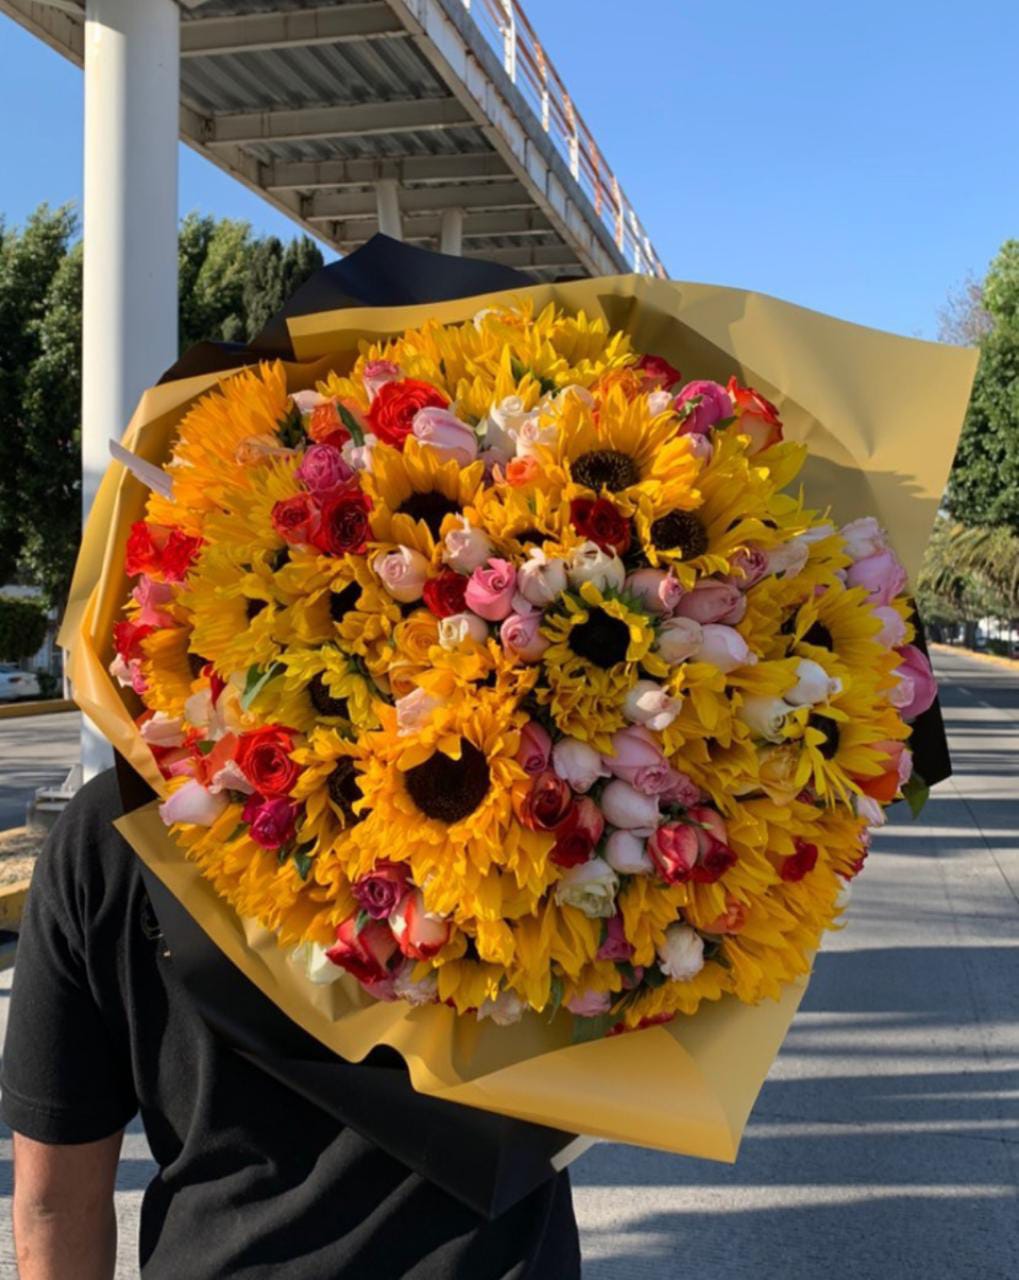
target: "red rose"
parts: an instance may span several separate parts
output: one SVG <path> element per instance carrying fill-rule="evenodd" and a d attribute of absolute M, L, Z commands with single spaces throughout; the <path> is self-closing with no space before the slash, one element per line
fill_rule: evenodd
<path fill-rule="evenodd" d="M 384 383 L 374 397 L 368 416 L 368 426 L 379 440 L 401 450 L 412 430 L 414 418 L 419 410 L 428 407 L 447 408 L 450 402 L 436 387 L 424 382 L 411 378 Z"/>
<path fill-rule="evenodd" d="M 629 521 L 608 498 L 593 499 L 579 498 L 571 501 L 570 514 L 572 525 L 582 537 L 597 544 L 602 551 L 624 554 L 630 545 L 631 533 Z"/>
<path fill-rule="evenodd" d="M 409 890 L 409 867 L 384 860 L 376 864 L 372 871 L 352 884 L 352 894 L 361 909 L 374 919 L 383 919 L 389 916 Z"/>
<path fill-rule="evenodd" d="M 690 880 L 699 883 L 708 884 L 717 882 L 738 860 L 734 851 L 725 844 L 713 837 L 709 837 L 709 848 L 700 854 L 697 864 L 691 869 Z"/>
<path fill-rule="evenodd" d="M 595 802 L 589 797 L 585 796 L 573 805 L 561 823 L 555 829 L 556 843 L 549 855 L 552 862 L 561 867 L 571 867 L 586 861 L 601 837 L 605 825 L 604 818 Z"/>
<path fill-rule="evenodd" d="M 426 582 L 423 589 L 423 597 L 425 605 L 437 618 L 445 618 L 464 612 L 466 608 L 465 594 L 468 583 L 468 578 L 451 570 L 446 570 Z"/>
<path fill-rule="evenodd" d="M 289 544 L 306 544 L 312 541 L 318 528 L 319 520 L 319 512 L 312 496 L 307 493 L 300 493 L 276 503 L 272 509 L 271 518 L 274 530 Z"/>
<path fill-rule="evenodd" d="M 408 958 L 420 961 L 432 958 L 445 946 L 449 939 L 451 928 L 449 921 L 426 913 L 421 890 L 413 889 L 395 907 L 390 918 L 390 925 L 400 951 Z"/>
<path fill-rule="evenodd" d="M 690 880 L 699 855 L 697 832 L 691 825 L 679 822 L 662 824 L 653 833 L 647 843 L 646 849 L 659 876 L 669 885 L 685 883 Z"/>
<path fill-rule="evenodd" d="M 159 551 L 150 528 L 145 522 L 139 521 L 132 524 L 127 543 L 125 557 L 125 568 L 128 575 L 133 576 L 144 573 L 157 573 L 160 568 Z"/>
<path fill-rule="evenodd" d="M 322 505 L 319 526 L 313 540 L 314 545 L 320 550 L 338 557 L 348 553 L 361 554 L 371 534 L 371 529 L 368 517 L 372 506 L 370 498 L 362 490 L 357 490 L 342 491 L 327 499 Z"/>
<path fill-rule="evenodd" d="M 326 400 L 313 407 L 308 418 L 307 431 L 310 438 L 317 443 L 328 444 L 340 449 L 350 438 L 350 434 L 341 419 L 336 400 Z"/>
<path fill-rule="evenodd" d="M 114 623 L 113 634 L 114 644 L 116 652 L 127 661 L 143 658 L 141 643 L 148 635 L 152 634 L 155 628 L 148 625 L 139 625 L 127 620 Z"/>
<path fill-rule="evenodd" d="M 645 389 L 662 389 L 667 390 L 681 380 L 681 372 L 662 356 L 648 354 L 641 357 L 636 367 L 643 376 Z"/>
<path fill-rule="evenodd" d="M 397 950 L 397 944 L 388 926 L 380 922 L 370 922 L 358 931 L 354 917 L 349 917 L 336 928 L 336 944 L 325 952 L 331 962 L 343 968 L 360 982 L 366 984 L 382 981 L 389 976 L 388 964 Z"/>
<path fill-rule="evenodd" d="M 265 798 L 257 793 L 249 798 L 242 813 L 242 820 L 249 823 L 249 836 L 259 846 L 268 850 L 278 850 L 294 837 L 298 807 L 282 797 Z"/>
<path fill-rule="evenodd" d="M 816 845 L 807 842 L 797 837 L 794 842 L 795 852 L 783 859 L 779 868 L 779 873 L 782 880 L 788 882 L 797 882 L 803 879 L 816 865 L 818 858 L 818 850 Z"/>
<path fill-rule="evenodd" d="M 160 562 L 164 577 L 172 581 L 182 580 L 199 554 L 203 541 L 200 537 L 194 537 L 184 534 L 181 530 L 173 528 L 161 552 Z"/>
<path fill-rule="evenodd" d="M 288 795 L 302 770 L 290 757 L 294 744 L 290 730 L 277 726 L 266 726 L 240 735 L 236 758 L 237 765 L 250 783 L 264 796 L 283 796 Z"/>
<path fill-rule="evenodd" d="M 531 830 L 552 831 L 565 819 L 573 803 L 572 791 L 567 783 L 551 770 L 545 770 L 534 777 L 529 790 L 519 805 L 518 818 L 524 826 Z"/>

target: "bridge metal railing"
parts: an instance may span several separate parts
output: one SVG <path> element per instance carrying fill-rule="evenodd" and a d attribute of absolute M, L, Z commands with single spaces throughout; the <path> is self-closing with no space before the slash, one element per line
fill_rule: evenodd
<path fill-rule="evenodd" d="M 533 110 L 543 128 L 566 161 L 573 176 L 592 203 L 595 210 L 634 271 L 666 278 L 665 270 L 635 210 L 603 156 L 589 127 L 576 109 L 562 79 L 549 60 L 519 0 L 461 0 L 488 42 L 502 57 L 504 69 Z"/>

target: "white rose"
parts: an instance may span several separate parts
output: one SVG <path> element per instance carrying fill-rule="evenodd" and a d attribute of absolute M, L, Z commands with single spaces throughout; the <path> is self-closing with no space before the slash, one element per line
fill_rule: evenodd
<path fill-rule="evenodd" d="M 736 714 L 750 728 L 754 735 L 767 741 L 779 743 L 785 741 L 784 730 L 787 716 L 795 709 L 781 698 L 754 695 L 744 696 L 743 701 Z"/>
<path fill-rule="evenodd" d="M 180 746 L 184 740 L 183 725 L 181 719 L 158 710 L 141 726 L 141 735 L 145 742 L 150 745 L 165 748 Z"/>
<path fill-rule="evenodd" d="M 521 398 L 515 395 L 506 397 L 496 405 L 491 406 L 483 424 L 483 442 L 486 449 L 496 449 L 511 458 L 515 453 L 517 445 L 517 434 L 522 424 L 530 415 Z"/>
<path fill-rule="evenodd" d="M 532 457 L 536 455 L 540 446 L 553 444 L 557 439 L 558 429 L 554 424 L 548 425 L 542 424 L 537 413 L 533 413 L 522 421 L 516 431 L 516 456 L 521 457 Z"/>
<path fill-rule="evenodd" d="M 512 990 L 501 990 L 495 999 L 485 999 L 477 1011 L 478 1021 L 488 1018 L 499 1026 L 508 1026 L 519 1022 L 526 1008 L 525 1003 Z"/>
<path fill-rule="evenodd" d="M 324 947 L 317 943 L 304 943 L 293 951 L 292 960 L 304 969 L 310 981 L 317 985 L 328 985 L 344 976 L 345 969 L 329 960 Z"/>
<path fill-rule="evenodd" d="M 379 553 L 372 562 L 372 567 L 386 590 L 394 599 L 402 603 L 410 603 L 421 598 L 430 567 L 428 561 L 420 552 L 404 546 L 400 546 L 388 551 Z"/>
<path fill-rule="evenodd" d="M 406 963 L 397 974 L 393 986 L 394 995 L 399 999 L 404 1000 L 415 1006 L 436 1002 L 438 994 L 438 977 L 433 971 L 419 981 L 413 981 L 411 976 L 418 963 L 413 961 Z"/>
<path fill-rule="evenodd" d="M 787 579 L 795 578 L 804 568 L 809 557 L 809 546 L 802 538 L 797 537 L 770 550 L 766 553 L 768 573 Z"/>
<path fill-rule="evenodd" d="M 679 713 L 681 706 L 680 700 L 671 697 L 662 686 L 651 680 L 638 680 L 624 698 L 623 712 L 627 719 L 634 723 L 642 724 L 655 731 L 660 731 L 669 726 Z"/>
<path fill-rule="evenodd" d="M 673 979 L 680 981 L 692 979 L 704 967 L 704 942 L 698 933 L 688 925 L 681 923 L 675 923 L 667 928 L 664 939 L 658 950 L 659 965 L 663 972 Z"/>
<path fill-rule="evenodd" d="M 590 580 L 600 591 L 612 590 L 621 591 L 624 585 L 626 574 L 622 560 L 614 553 L 606 553 L 595 542 L 587 541 L 572 549 L 567 560 L 567 575 L 570 585 L 577 587 Z"/>
<path fill-rule="evenodd" d="M 884 809 L 878 801 L 867 795 L 856 795 L 855 800 L 855 806 L 857 815 L 865 820 L 869 827 L 880 827 L 886 823 L 886 817 Z"/>
<path fill-rule="evenodd" d="M 395 705 L 397 716 L 398 735 L 404 735 L 418 731 L 427 724 L 433 711 L 441 705 L 441 701 L 433 697 L 420 688 L 415 688 L 411 692 L 396 700 Z"/>
<path fill-rule="evenodd" d="M 619 885 L 618 877 L 609 865 L 601 858 L 596 857 L 566 870 L 556 885 L 555 894 L 557 903 L 561 906 L 569 905 L 577 908 L 590 918 L 611 918 L 616 912 L 615 900 Z"/>
<path fill-rule="evenodd" d="M 674 397 L 668 390 L 658 389 L 647 393 L 647 401 L 649 412 L 656 416 L 664 413 L 672 409 Z"/>
<path fill-rule="evenodd" d="M 801 659 L 796 669 L 797 683 L 783 695 L 785 701 L 795 706 L 814 705 L 828 701 L 842 692 L 842 681 L 838 678 L 829 676 L 827 672 L 820 664 L 809 659 Z"/>
<path fill-rule="evenodd" d="M 467 575 L 486 562 L 494 550 L 492 542 L 483 531 L 473 528 L 466 519 L 461 517 L 463 528 L 451 530 L 444 538 L 442 557 L 445 563 L 456 572 Z"/>
<path fill-rule="evenodd" d="M 371 469 L 372 452 L 379 442 L 372 433 L 365 433 L 362 445 L 357 445 L 352 439 L 345 442 L 341 449 L 341 456 L 353 469 L 370 473 Z"/>
<path fill-rule="evenodd" d="M 610 834 L 604 845 L 604 859 L 619 875 L 643 875 L 653 872 L 653 864 L 646 850 L 645 841 L 627 830 L 616 830 Z"/>
<path fill-rule="evenodd" d="M 518 570 L 517 591 L 531 606 L 545 608 L 556 600 L 567 588 L 566 562 L 560 558 L 549 559 L 540 548 L 531 548 L 528 557 Z"/>
<path fill-rule="evenodd" d="M 693 619 L 680 617 L 667 620 L 659 630 L 655 646 L 656 652 L 668 663 L 677 664 L 690 659 L 699 650 L 703 642 L 702 625 Z"/>
<path fill-rule="evenodd" d="M 468 611 L 439 620 L 439 645 L 448 650 L 455 650 L 470 639 L 483 644 L 489 633 L 487 623 L 475 614 Z"/>
<path fill-rule="evenodd" d="M 868 516 L 850 522 L 843 526 L 840 531 L 846 542 L 846 553 L 855 561 L 868 557 L 888 548 L 888 541 L 886 533 L 874 517 Z"/>
<path fill-rule="evenodd" d="M 555 773 L 568 784 L 575 792 L 586 793 L 597 779 L 610 776 L 609 771 L 603 765 L 601 754 L 582 741 L 571 738 L 564 738 L 555 744 L 552 751 L 552 762 Z"/>
<path fill-rule="evenodd" d="M 658 796 L 646 796 L 621 779 L 614 779 L 605 787 L 600 799 L 600 806 L 606 821 L 616 828 L 632 831 L 634 835 L 650 835 L 658 825 L 660 816 Z"/>

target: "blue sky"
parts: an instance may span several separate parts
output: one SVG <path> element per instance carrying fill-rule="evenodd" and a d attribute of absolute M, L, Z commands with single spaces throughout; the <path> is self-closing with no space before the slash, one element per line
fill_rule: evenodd
<path fill-rule="evenodd" d="M 1014 162 L 1018 125 L 1006 62 L 1019 41 L 1019 7 L 1011 0 L 978 0 L 966 5 L 940 0 L 858 0 L 850 6 L 808 0 L 628 0 L 527 0 L 527 12 L 673 276 L 759 289 L 863 323 L 919 336 L 934 336 L 938 307 L 969 273 L 980 275 L 1004 238 L 1019 234 L 1019 167 Z M 0 117 L 5 156 L 0 178 L 0 213 L 17 223 L 40 201 L 78 200 L 81 187 L 81 72 L 0 16 Z M 181 148 L 181 207 L 249 219 L 257 229 L 290 236 L 293 225 L 208 163 Z"/>

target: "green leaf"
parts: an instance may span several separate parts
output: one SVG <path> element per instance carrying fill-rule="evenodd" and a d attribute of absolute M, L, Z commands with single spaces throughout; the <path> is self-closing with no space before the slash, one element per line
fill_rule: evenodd
<path fill-rule="evenodd" d="M 612 1027 L 618 1022 L 618 1017 L 612 1012 L 594 1017 L 574 1017 L 572 1044 L 586 1043 L 603 1038 Z"/>
<path fill-rule="evenodd" d="M 558 975 L 553 975 L 551 979 L 551 997 L 545 1012 L 547 1021 L 552 1022 L 561 1008 L 564 994 L 564 983 Z"/>
<path fill-rule="evenodd" d="M 930 787 L 920 775 L 914 772 L 902 789 L 903 796 L 907 802 L 914 820 L 918 818 L 927 802 L 930 792 Z"/>
<path fill-rule="evenodd" d="M 306 443 L 307 438 L 300 413 L 295 404 L 283 420 L 278 424 L 277 433 L 282 445 L 287 448 L 294 448 L 302 446 Z"/>
<path fill-rule="evenodd" d="M 355 917 L 355 930 L 359 933 L 369 924 L 372 922 L 373 918 L 366 910 L 360 910 Z"/>
<path fill-rule="evenodd" d="M 250 709 L 251 705 L 268 683 L 283 671 L 283 664 L 273 663 L 264 672 L 256 666 L 249 668 L 246 676 L 245 687 L 241 700 L 242 709 L 246 711 Z"/>
<path fill-rule="evenodd" d="M 362 446 L 364 443 L 364 434 L 360 425 L 352 413 L 341 403 L 337 401 L 337 409 L 342 422 L 350 434 L 353 441 L 356 446 Z"/>
<path fill-rule="evenodd" d="M 242 822 L 236 826 L 227 839 L 227 843 L 230 843 L 247 833 L 248 829 L 248 823 Z"/>
<path fill-rule="evenodd" d="M 208 740 L 205 740 L 198 742 L 197 746 L 199 751 L 202 755 L 207 755 L 211 753 L 215 746 L 215 742 Z"/>
<path fill-rule="evenodd" d="M 309 874 L 313 863 L 313 859 L 307 851 L 307 846 L 294 851 L 292 856 L 299 874 L 303 880 L 307 880 Z"/>

